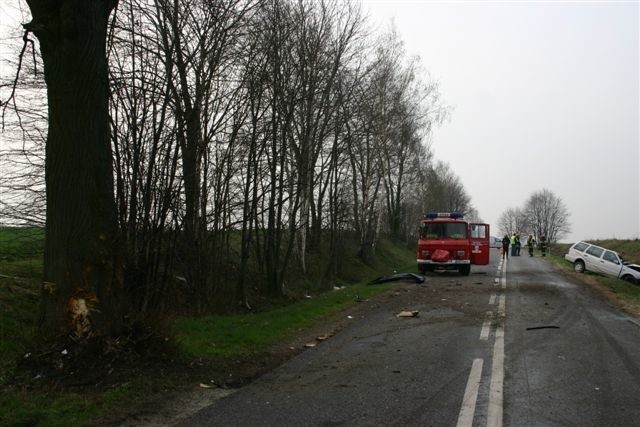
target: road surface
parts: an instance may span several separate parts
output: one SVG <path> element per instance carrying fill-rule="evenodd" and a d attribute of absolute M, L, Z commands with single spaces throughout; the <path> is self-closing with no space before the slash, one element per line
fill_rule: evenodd
<path fill-rule="evenodd" d="M 393 292 L 365 315 L 357 318 L 332 338 L 300 354 L 282 366 L 181 421 L 184 426 L 333 426 L 627 426 L 640 425 L 640 322 L 609 305 L 588 288 L 561 274 L 546 260 L 525 254 L 503 262 L 494 248 L 490 266 L 473 266 L 471 276 L 463 277 L 453 274 L 430 274 L 423 285 L 396 283 Z M 418 311 L 418 317 L 396 317 L 402 311 Z"/>

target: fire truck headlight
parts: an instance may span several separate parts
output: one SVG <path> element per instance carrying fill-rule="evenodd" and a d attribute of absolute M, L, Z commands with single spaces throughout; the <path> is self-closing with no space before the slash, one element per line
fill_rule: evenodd
<path fill-rule="evenodd" d="M 422 253 L 422 258 L 424 259 L 428 259 L 429 255 L 429 251 L 427 250 L 423 250 Z"/>
<path fill-rule="evenodd" d="M 458 258 L 463 259 L 465 256 L 465 251 L 463 250 L 458 250 L 457 253 Z"/>

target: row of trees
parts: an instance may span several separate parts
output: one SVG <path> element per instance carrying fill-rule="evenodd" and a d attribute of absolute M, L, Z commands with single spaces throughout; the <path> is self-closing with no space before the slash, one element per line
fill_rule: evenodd
<path fill-rule="evenodd" d="M 47 247 L 45 251 L 45 299 L 59 316 L 69 295 L 84 294 L 82 301 L 127 299 L 128 311 L 141 314 L 172 304 L 175 294 L 185 296 L 201 310 L 213 307 L 227 309 L 237 302 L 248 305 L 253 287 L 276 297 L 286 292 L 283 285 L 292 266 L 308 273 L 306 253 L 323 250 L 328 254 L 322 275 L 327 278 L 338 274 L 346 235 L 358 239 L 358 256 L 370 260 L 380 235 L 414 243 L 416 222 L 425 210 L 454 210 L 474 214 L 470 198 L 448 165 L 434 160 L 427 143 L 431 128 L 441 122 L 448 113 L 439 98 L 437 85 L 426 80 L 418 58 L 409 57 L 395 31 L 375 37 L 368 33 L 367 22 L 356 3 L 333 0 L 148 0 L 94 1 L 60 21 L 43 2 L 31 0 L 32 21 L 24 28 L 38 37 L 49 99 L 49 129 L 45 145 L 40 120 L 25 121 L 34 114 L 18 107 L 20 99 L 12 98 L 25 144 L 17 152 L 4 148 L 5 159 L 16 165 L 16 156 L 29 159 L 26 170 L 13 167 L 0 184 L 16 198 L 0 200 L 2 217 L 41 222 L 42 204 L 25 203 L 31 195 L 42 201 L 42 159 L 46 157 Z M 68 282 L 66 298 L 47 298 Z M 51 31 L 56 25 L 68 26 L 69 33 Z M 101 81 L 101 69 L 108 69 L 108 81 Z M 112 283 L 98 293 L 100 281 Z M 103 101 L 106 121 L 102 124 Z"/>
<path fill-rule="evenodd" d="M 551 191 L 547 189 L 542 190 L 532 193 L 522 208 L 509 208 L 504 211 L 500 217 L 498 223 L 500 231 L 510 235 L 513 233 L 519 233 L 524 236 L 531 234 L 537 237 L 545 236 L 547 241 L 553 244 L 567 235 L 570 231 L 569 213 L 563 201 Z"/>

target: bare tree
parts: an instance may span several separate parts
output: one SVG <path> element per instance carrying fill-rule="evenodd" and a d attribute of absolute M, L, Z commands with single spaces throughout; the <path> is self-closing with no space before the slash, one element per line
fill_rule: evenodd
<path fill-rule="evenodd" d="M 547 189 L 543 189 L 533 193 L 525 203 L 524 212 L 533 231 L 538 238 L 545 236 L 547 241 L 552 244 L 556 242 L 570 232 L 569 213 L 563 201 L 551 191 Z"/>
<path fill-rule="evenodd" d="M 156 32 L 154 17 L 138 0 L 122 0 L 112 25 L 109 54 L 111 78 L 111 93 L 110 112 L 115 165 L 116 195 L 119 222 L 123 235 L 127 262 L 126 275 L 130 297 L 138 315 L 145 316 L 149 305 L 162 311 L 170 297 L 166 290 L 174 267 L 176 234 L 168 231 L 178 211 L 181 180 L 178 175 L 179 151 L 176 141 L 176 121 L 172 118 L 171 95 Z"/>
<path fill-rule="evenodd" d="M 448 163 L 438 161 L 429 167 L 427 171 L 425 193 L 423 201 L 425 205 L 425 210 L 432 211 L 459 212 L 466 216 L 472 207 L 470 197 L 466 191 L 460 179 L 450 167 Z"/>
<path fill-rule="evenodd" d="M 498 221 L 498 225 L 501 233 L 511 235 L 514 233 L 522 233 L 526 234 L 530 232 L 531 228 L 529 224 L 529 219 L 525 211 L 519 208 L 507 208 L 501 215 Z"/>
<path fill-rule="evenodd" d="M 3 27 L 6 32 L 1 42 L 3 50 L 19 52 L 15 59 L 10 56 L 2 59 L 7 66 L 0 69 L 6 73 L 0 76 L 0 145 L 0 223 L 16 226 L 32 226 L 43 227 L 45 223 L 45 200 L 44 167 L 47 113 L 46 88 L 42 73 L 42 64 L 37 54 L 36 40 L 17 22 L 3 22 Z M 27 10 L 23 10 L 15 4 L 16 17 L 22 12 L 22 18 L 28 21 Z M 14 6 L 7 3 L 4 7 L 10 10 Z"/>

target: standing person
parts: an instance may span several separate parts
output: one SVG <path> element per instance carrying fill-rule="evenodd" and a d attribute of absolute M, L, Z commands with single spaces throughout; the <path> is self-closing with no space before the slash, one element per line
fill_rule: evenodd
<path fill-rule="evenodd" d="M 516 233 L 516 256 L 520 256 L 521 245 L 520 234 L 518 233 Z"/>
<path fill-rule="evenodd" d="M 516 255 L 516 234 L 514 231 L 510 239 L 511 251 L 511 255 L 514 256 Z"/>
<path fill-rule="evenodd" d="M 535 243 L 535 239 L 533 238 L 532 234 L 530 234 L 527 239 L 528 252 L 529 252 L 530 257 L 533 257 L 533 252 Z"/>
<path fill-rule="evenodd" d="M 540 244 L 539 244 L 542 256 L 544 257 L 546 256 L 547 248 L 546 236 L 545 235 L 541 235 L 540 238 Z"/>
<path fill-rule="evenodd" d="M 502 240 L 502 258 L 504 259 L 508 259 L 508 254 L 510 242 L 510 238 L 509 238 L 508 234 L 505 234 Z"/>

